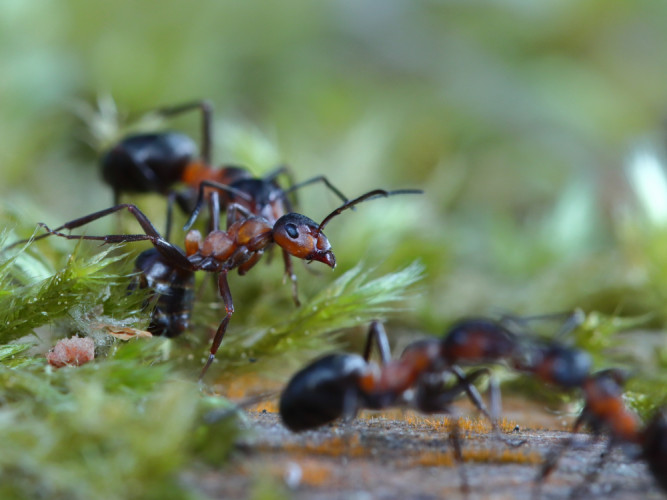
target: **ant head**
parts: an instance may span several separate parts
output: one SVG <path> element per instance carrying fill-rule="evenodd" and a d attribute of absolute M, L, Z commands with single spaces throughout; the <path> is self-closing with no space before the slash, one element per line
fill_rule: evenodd
<path fill-rule="evenodd" d="M 325 226 L 336 216 L 362 202 L 381 197 L 386 197 L 398 194 L 421 194 L 422 190 L 413 190 L 409 189 L 390 191 L 377 189 L 368 192 L 354 199 L 347 201 L 324 218 L 319 225 L 309 218 L 299 214 L 291 213 L 279 218 L 273 229 L 273 237 L 275 242 L 292 255 L 305 260 L 316 260 L 324 263 L 333 269 L 336 264 L 335 256 L 331 250 L 331 246 L 327 238 L 322 232 Z"/>
<path fill-rule="evenodd" d="M 283 216 L 277 220 L 273 228 L 273 239 L 280 247 L 286 250 L 289 254 L 301 259 L 309 261 L 315 260 L 324 263 L 333 269 L 336 264 L 336 259 L 331 249 L 331 245 L 325 235 L 321 233 L 319 225 L 309 218 L 300 214 L 290 213 Z"/>
<path fill-rule="evenodd" d="M 567 347 L 555 342 L 553 343 L 531 345 L 524 348 L 516 360 L 515 367 L 519 370 L 536 374 L 542 380 L 564 388 L 580 387 L 589 376 L 592 360 L 588 353 L 579 349 Z"/>

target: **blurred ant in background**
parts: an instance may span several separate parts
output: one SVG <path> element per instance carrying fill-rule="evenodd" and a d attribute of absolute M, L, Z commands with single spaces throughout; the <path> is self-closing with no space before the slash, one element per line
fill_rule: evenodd
<path fill-rule="evenodd" d="M 283 391 L 280 402 L 280 414 L 285 426 L 294 431 L 306 430 L 329 423 L 340 417 L 352 418 L 360 409 L 382 409 L 395 406 L 406 405 L 424 413 L 447 412 L 452 402 L 464 392 L 478 410 L 488 418 L 496 435 L 501 436 L 497 423 L 499 408 L 499 393 L 496 385 L 491 396 L 491 412 L 487 409 L 473 384 L 480 376 L 491 374 L 487 368 L 482 368 L 465 375 L 453 362 L 465 358 L 462 351 L 455 353 L 447 350 L 447 346 L 464 331 L 468 331 L 468 359 L 491 361 L 513 348 L 510 338 L 494 324 L 492 329 L 486 330 L 491 324 L 479 320 L 469 320 L 458 325 L 446 338 L 448 342 L 435 338 L 417 341 L 408 345 L 398 359 L 391 360 L 385 329 L 376 321 L 370 324 L 363 356 L 355 354 L 331 354 L 315 361 L 294 375 Z M 371 348 L 375 343 L 380 355 L 380 365 L 370 362 Z M 456 379 L 453 385 L 444 385 L 443 373 L 451 373 Z M 517 447 L 524 442 L 506 442 Z"/>
<path fill-rule="evenodd" d="M 144 254 L 145 262 L 138 262 L 144 271 L 150 269 L 150 274 L 144 274 L 139 286 L 153 285 L 158 295 L 158 312 L 153 315 L 152 330 L 174 336 L 188 327 L 192 304 L 192 287 L 194 272 L 201 270 L 218 274 L 218 291 L 225 306 L 226 313 L 217 330 L 210 349 L 209 357 L 200 374 L 201 381 L 214 359 L 234 310 L 231 294 L 227 280 L 228 272 L 237 268 L 242 275 L 252 268 L 260 259 L 266 249 L 275 243 L 291 255 L 308 262 L 319 261 L 334 269 L 336 260 L 327 237 L 322 232 L 327 224 L 336 216 L 362 202 L 377 198 L 403 194 L 421 194 L 420 190 L 404 190 L 388 191 L 376 189 L 344 203 L 328 215 L 318 224 L 304 215 L 293 213 L 285 214 L 272 224 L 264 217 L 252 216 L 236 221 L 225 232 L 216 227 L 203 238 L 198 231 L 192 230 L 186 234 L 184 251 L 163 238 L 147 217 L 133 204 L 120 204 L 68 222 L 52 230 L 43 223 L 38 224 L 48 232 L 33 239 L 38 240 L 53 234 L 67 239 L 94 240 L 106 243 L 119 243 L 149 240 L 154 247 L 152 253 Z M 95 236 L 66 234 L 61 231 L 74 229 L 124 209 L 128 210 L 142 227 L 144 234 L 126 234 Z M 215 191 L 211 195 L 216 210 L 218 195 Z M 24 242 L 15 242 L 11 247 Z"/>
<path fill-rule="evenodd" d="M 498 433 L 497 420 L 500 413 L 500 391 L 494 378 L 489 376 L 490 412 L 486 407 L 479 393 L 472 382 L 483 375 L 491 375 L 489 368 L 478 369 L 466 375 L 458 365 L 472 365 L 505 362 L 512 368 L 534 375 L 543 380 L 568 388 L 588 374 L 591 359 L 581 351 L 556 345 L 534 346 L 513 333 L 499 321 L 483 318 L 466 318 L 452 325 L 441 340 L 436 338 L 417 341 L 408 345 L 398 360 L 390 362 L 389 349 L 384 330 L 376 321 L 370 327 L 363 356 L 352 354 L 334 354 L 316 361 L 296 374 L 288 384 L 281 399 L 280 413 L 287 427 L 293 430 L 301 430 L 319 426 L 332 421 L 341 416 L 353 416 L 361 408 L 376 409 L 406 403 L 425 413 L 444 412 L 454 398 L 464 392 L 478 409 L 491 421 L 494 432 Z M 369 361 L 372 342 L 377 344 L 381 359 L 380 367 Z M 442 373 L 451 373 L 457 378 L 456 384 L 449 389 L 443 384 Z"/>

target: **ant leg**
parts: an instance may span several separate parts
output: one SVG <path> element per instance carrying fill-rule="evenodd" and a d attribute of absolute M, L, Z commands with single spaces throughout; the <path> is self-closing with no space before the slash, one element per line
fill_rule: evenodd
<path fill-rule="evenodd" d="M 462 452 L 459 421 L 458 417 L 452 416 L 453 425 L 449 437 L 450 444 L 452 445 L 453 453 L 455 461 L 458 467 L 461 483 L 461 491 L 465 498 L 468 498 L 470 491 L 470 487 L 464 462 Z"/>
<path fill-rule="evenodd" d="M 256 251 L 258 252 L 253 252 L 251 256 L 238 267 L 238 274 L 241 276 L 245 275 L 249 270 L 257 264 L 263 255 L 263 251 Z"/>
<path fill-rule="evenodd" d="M 121 204 L 85 216 L 68 222 L 52 230 L 42 222 L 38 224 L 48 232 L 35 238 L 35 240 L 44 238 L 51 234 L 68 239 L 90 240 L 101 241 L 105 243 L 119 243 L 149 240 L 154 246 L 170 263 L 183 269 L 195 271 L 196 269 L 179 248 L 171 244 L 162 237 L 144 213 L 139 210 L 134 204 Z M 69 230 L 77 228 L 123 209 L 127 209 L 135 218 L 146 234 L 128 234 L 97 236 L 67 234 L 60 232 L 65 229 Z"/>
<path fill-rule="evenodd" d="M 575 440 L 575 435 L 583 424 L 585 419 L 585 409 L 574 423 L 571 433 L 555 450 L 549 453 L 534 481 L 533 490 L 533 498 L 536 499 L 540 497 L 541 489 L 542 485 L 548 477 L 555 469 L 560 459 L 567 450 L 571 448 Z"/>
<path fill-rule="evenodd" d="M 261 178 L 265 181 L 270 182 L 274 182 L 279 175 L 286 175 L 288 178 L 289 187 L 293 186 L 293 177 L 292 173 L 290 169 L 287 165 L 279 165 L 279 166 L 270 171 L 265 175 Z"/>
<path fill-rule="evenodd" d="M 211 215 L 210 225 L 211 227 L 210 232 L 214 231 L 218 231 L 220 228 L 220 205 L 219 192 L 215 191 L 210 194 L 209 200 L 209 207 Z"/>
<path fill-rule="evenodd" d="M 522 333 L 526 334 L 531 333 L 526 330 L 526 324 L 535 321 L 564 321 L 554 338 L 559 338 L 573 331 L 584 323 L 586 319 L 586 315 L 581 309 L 577 308 L 573 311 L 566 311 L 562 312 L 541 314 L 528 316 L 518 316 L 511 314 L 502 314 L 499 321 L 503 325 L 507 327 L 518 327 L 522 329 Z"/>
<path fill-rule="evenodd" d="M 500 391 L 497 383 L 488 368 L 483 368 L 466 375 L 461 370 L 458 366 L 454 365 L 448 369 L 458 378 L 458 383 L 465 391 L 469 399 L 482 414 L 490 421 L 493 433 L 496 438 L 510 447 L 518 447 L 524 444 L 525 440 L 516 441 L 508 439 L 503 435 L 498 424 L 499 416 L 501 412 L 500 407 Z M 489 378 L 489 396 L 491 408 L 490 412 L 485 405 L 477 388 L 473 384 L 474 380 L 482 375 L 487 375 Z"/>
<path fill-rule="evenodd" d="M 380 355 L 381 361 L 383 365 L 389 362 L 391 358 L 390 348 L 385 330 L 382 323 L 378 321 L 373 321 L 370 325 L 367 336 L 363 357 L 365 361 L 369 361 L 372 347 L 374 341 Z"/>
<path fill-rule="evenodd" d="M 190 213 L 191 209 L 191 194 L 190 196 L 191 191 L 183 191 L 169 190 L 167 194 L 167 205 L 166 226 L 164 238 L 165 240 L 170 241 L 173 218 L 173 208 L 176 203 L 184 213 Z"/>
<path fill-rule="evenodd" d="M 289 279 L 292 285 L 292 296 L 296 307 L 299 307 L 301 304 L 298 295 L 298 286 L 297 277 L 294 272 L 291 257 L 287 251 L 283 249 L 282 252 L 285 271 L 285 277 Z"/>
<path fill-rule="evenodd" d="M 237 203 L 229 203 L 226 208 L 227 214 L 227 230 L 235 222 L 239 219 L 237 213 L 240 212 L 243 217 L 250 217 L 253 215 L 248 209 Z"/>
<path fill-rule="evenodd" d="M 589 470 L 584 479 L 579 485 L 572 490 L 570 497 L 572 499 L 582 496 L 586 491 L 588 487 L 596 481 L 615 445 L 615 442 L 613 438 L 609 438 L 605 448 L 593 468 Z"/>
<path fill-rule="evenodd" d="M 166 225 L 164 239 L 168 241 L 170 240 L 172 223 L 173 217 L 173 207 L 177 194 L 175 191 L 169 191 L 167 197 L 167 202 Z"/>
<path fill-rule="evenodd" d="M 285 191 L 285 196 L 298 190 L 303 187 L 319 182 L 323 183 L 326 187 L 338 197 L 344 203 L 348 201 L 348 198 L 337 188 L 324 176 L 320 175 L 306 180 L 292 186 Z"/>
<path fill-rule="evenodd" d="M 208 180 L 204 180 L 199 184 L 197 200 L 189 218 L 183 229 L 185 231 L 189 230 L 194 223 L 200 211 L 205 199 L 205 188 L 207 187 L 212 188 L 229 193 L 252 202 L 252 198 L 248 194 L 244 192 L 224 184 Z"/>
<path fill-rule="evenodd" d="M 227 271 L 223 271 L 219 273 L 218 282 L 219 291 L 224 304 L 226 313 L 217 330 L 210 349 L 210 353 L 208 359 L 201 372 L 199 378 L 199 382 L 202 382 L 203 378 L 208 370 L 214 359 L 217 351 L 223 339 L 229 322 L 234 312 L 234 308 L 230 289 L 227 280 Z"/>
<path fill-rule="evenodd" d="M 561 327 L 554 338 L 560 338 L 572 332 L 582 325 L 586 320 L 586 315 L 582 309 L 577 308 L 566 320 Z"/>
<path fill-rule="evenodd" d="M 212 138 L 212 120 L 213 106 L 208 100 L 199 100 L 169 107 L 159 108 L 153 112 L 166 117 L 171 117 L 198 109 L 202 112 L 202 134 L 201 157 L 206 165 L 210 165 L 211 160 Z"/>

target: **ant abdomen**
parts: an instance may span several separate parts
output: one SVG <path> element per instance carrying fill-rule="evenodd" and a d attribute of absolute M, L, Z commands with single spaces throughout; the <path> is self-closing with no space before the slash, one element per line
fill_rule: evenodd
<path fill-rule="evenodd" d="M 359 388 L 359 380 L 368 371 L 368 365 L 362 356 L 351 354 L 333 354 L 324 357 L 303 369 L 293 377 L 281 395 L 279 411 L 284 425 L 293 431 L 301 431 L 315 428 L 331 422 L 349 413 L 354 413 L 359 406 L 358 399 L 362 397 Z"/>
<path fill-rule="evenodd" d="M 162 132 L 131 135 L 122 140 L 105 154 L 102 159 L 102 178 L 117 192 L 151 192 L 166 193 L 175 183 L 179 182 L 187 165 L 197 154 L 197 147 L 192 139 L 183 134 L 175 132 Z"/>
<path fill-rule="evenodd" d="M 152 248 L 141 253 L 136 260 L 135 269 L 140 272 L 138 279 L 138 287 L 135 283 L 134 288 L 149 288 L 154 291 L 146 302 L 146 306 L 154 302 L 155 306 L 152 314 L 150 326 L 146 329 L 154 335 L 173 337 L 180 335 L 189 327 L 191 313 L 194 302 L 194 273 L 174 266 L 164 261 L 163 257 L 156 249 Z"/>

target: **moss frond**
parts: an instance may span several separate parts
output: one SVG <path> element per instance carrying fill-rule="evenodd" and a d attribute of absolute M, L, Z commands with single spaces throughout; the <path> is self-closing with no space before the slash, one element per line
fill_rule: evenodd
<path fill-rule="evenodd" d="M 127 295 L 126 290 L 129 270 L 127 254 L 118 254 L 116 245 L 90 255 L 86 255 L 78 243 L 61 269 L 54 271 L 47 258 L 38 253 L 36 257 L 28 253 L 25 248 L 0 263 L 0 343 L 6 343 L 24 336 L 41 326 L 65 319 L 78 321 L 78 330 L 86 334 L 86 325 L 99 321 L 102 313 L 122 323 L 140 323 L 145 320 L 145 315 L 137 317 L 142 303 L 141 294 Z"/>
<path fill-rule="evenodd" d="M 43 363 L 13 368 L 0 364 L 0 440 L 4 444 L 0 459 L 0 498 L 38 497 L 82 499 L 98 497 L 102 491 L 105 498 L 187 498 L 191 496 L 178 481 L 178 470 L 195 457 L 215 459 L 220 463 L 227 457 L 238 434 L 238 425 L 233 411 L 210 423 L 204 418 L 213 409 L 230 404 L 219 398 L 201 398 L 196 383 L 179 379 L 171 364 L 163 362 L 170 340 L 153 339 L 149 341 L 133 341 L 115 345 L 107 357 L 79 367 L 54 370 Z M 17 349 L 3 349 L 6 356 Z"/>
<path fill-rule="evenodd" d="M 422 277 L 423 266 L 415 261 L 402 270 L 372 279 L 370 271 L 360 264 L 348 271 L 327 287 L 289 314 L 288 318 L 269 326 L 256 327 L 237 335 L 228 335 L 218 354 L 218 358 L 226 371 L 231 369 L 235 372 L 245 369 L 260 370 L 257 364 L 279 358 L 284 365 L 291 367 L 308 356 L 334 346 L 337 332 L 343 329 L 367 323 L 374 319 L 385 317 L 400 309 L 400 302 L 405 300 L 411 293 L 407 290 Z M 249 359 L 254 360 L 253 364 L 249 366 Z"/>

